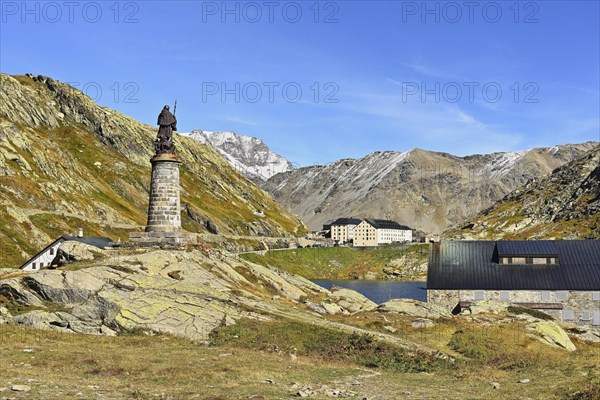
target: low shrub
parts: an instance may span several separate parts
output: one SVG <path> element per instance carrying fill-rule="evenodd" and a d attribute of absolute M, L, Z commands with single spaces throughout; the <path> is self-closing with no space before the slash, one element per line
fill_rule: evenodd
<path fill-rule="evenodd" d="M 524 307 L 516 306 L 509 306 L 507 309 L 508 312 L 515 314 L 527 314 L 540 319 L 545 320 L 549 320 L 553 321 L 554 317 L 543 312 L 538 310 Z"/>

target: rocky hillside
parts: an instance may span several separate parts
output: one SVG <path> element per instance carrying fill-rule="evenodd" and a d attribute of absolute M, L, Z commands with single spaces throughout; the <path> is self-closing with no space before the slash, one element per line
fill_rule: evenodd
<path fill-rule="evenodd" d="M 0 233 L 0 265 L 17 266 L 59 235 L 71 233 L 83 226 L 86 235 L 106 235 L 115 240 L 127 238 L 127 231 L 140 229 L 145 225 L 151 167 L 149 161 L 153 154 L 153 142 L 157 129 L 97 104 L 78 90 L 50 78 L 39 76 L 11 76 L 0 74 Z M 305 228 L 300 220 L 280 207 L 268 194 L 241 175 L 212 148 L 189 138 L 176 137 L 178 153 L 183 161 L 181 169 L 182 201 L 182 222 L 188 231 L 244 235 L 286 236 L 301 233 Z"/>
<path fill-rule="evenodd" d="M 426 232 L 439 233 L 488 207 L 506 195 L 534 178 L 538 179 L 550 173 L 556 168 L 592 149 L 597 144 L 590 143 L 561 145 L 550 148 L 537 148 L 524 151 L 459 157 L 448 154 L 415 149 L 405 152 L 375 152 L 361 159 L 345 159 L 323 166 L 311 166 L 276 175 L 263 185 L 276 199 L 296 213 L 313 229 L 318 229 L 323 222 L 342 216 L 366 218 L 387 218 Z"/>
<path fill-rule="evenodd" d="M 277 317 L 282 317 L 351 332 L 361 330 L 351 326 L 326 320 L 321 316 L 353 313 L 374 310 L 378 305 L 353 290 L 339 288 L 325 289 L 302 277 L 248 262 L 217 251 L 154 251 L 121 253 L 118 258 L 113 251 L 99 252 L 94 248 L 80 249 L 80 261 L 66 269 L 46 270 L 29 274 L 19 271 L 0 269 L 0 324 L 9 323 L 77 333 L 113 335 L 121 332 L 141 330 L 146 332 L 165 333 L 197 339 L 207 339 L 210 332 L 220 326 L 229 326 L 244 318 L 264 321 Z M 450 317 L 449 311 L 436 306 L 429 306 L 429 310 L 437 312 L 436 317 Z M 387 340 L 409 347 L 409 342 L 390 335 Z M 415 350 L 422 346 L 412 345 Z"/>
<path fill-rule="evenodd" d="M 535 179 L 508 195 L 500 201 L 472 218 L 458 229 L 453 229 L 446 233 L 448 237 L 471 239 L 600 239 L 600 146 L 596 146 L 593 150 L 557 169 L 549 176 L 539 179 Z"/>
<path fill-rule="evenodd" d="M 189 133 L 181 134 L 209 145 L 216 149 L 231 165 L 248 178 L 259 181 L 264 181 L 276 174 L 293 170 L 292 164 L 285 158 L 270 150 L 268 146 L 261 140 L 257 138 L 248 136 L 240 135 L 233 132 L 210 132 L 197 129 Z"/>

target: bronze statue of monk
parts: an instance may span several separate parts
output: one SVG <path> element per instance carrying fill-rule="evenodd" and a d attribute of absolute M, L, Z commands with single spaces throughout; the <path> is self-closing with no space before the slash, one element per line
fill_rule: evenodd
<path fill-rule="evenodd" d="M 177 122 L 175 117 L 169 110 L 169 106 L 165 105 L 158 117 L 157 124 L 160 126 L 155 143 L 156 154 L 170 153 L 174 153 L 174 146 L 172 138 L 172 132 L 177 130 L 176 124 Z"/>

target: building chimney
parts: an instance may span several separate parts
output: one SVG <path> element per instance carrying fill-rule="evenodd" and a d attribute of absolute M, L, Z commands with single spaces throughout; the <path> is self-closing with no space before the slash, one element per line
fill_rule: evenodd
<path fill-rule="evenodd" d="M 77 235 L 77 237 L 82 238 L 83 236 L 83 228 L 79 227 L 81 228 L 78 228 Z"/>

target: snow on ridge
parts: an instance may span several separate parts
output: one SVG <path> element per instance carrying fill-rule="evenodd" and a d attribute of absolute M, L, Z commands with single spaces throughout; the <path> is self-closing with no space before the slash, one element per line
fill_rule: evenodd
<path fill-rule="evenodd" d="M 512 152 L 496 153 L 489 155 L 493 158 L 481 169 L 480 175 L 492 179 L 503 177 L 512 171 L 513 171 L 517 163 L 525 157 L 532 149 L 531 149 Z"/>
<path fill-rule="evenodd" d="M 278 173 L 291 171 L 293 168 L 290 162 L 283 157 L 271 151 L 263 141 L 257 138 L 244 135 L 240 135 L 230 131 L 217 132 L 203 131 L 198 128 L 189 133 L 181 133 L 186 136 L 215 148 L 233 166 L 240 172 L 250 178 L 265 180 Z"/>

